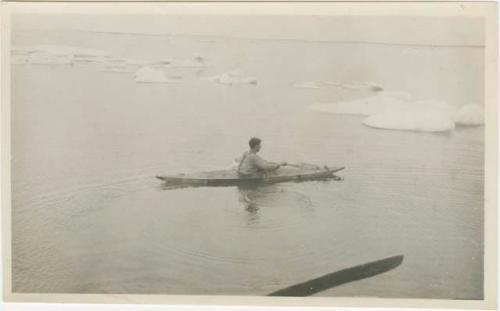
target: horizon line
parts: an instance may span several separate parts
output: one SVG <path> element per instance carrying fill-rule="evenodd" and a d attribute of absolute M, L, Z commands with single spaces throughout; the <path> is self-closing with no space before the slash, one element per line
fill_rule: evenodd
<path fill-rule="evenodd" d="M 18 31 L 63 32 L 79 32 L 101 34 L 124 35 L 149 36 L 192 37 L 202 37 L 211 38 L 240 40 L 283 41 L 319 43 L 329 43 L 352 44 L 367 44 L 389 46 L 429 47 L 448 48 L 485 48 L 485 44 L 472 44 L 468 45 L 464 44 L 434 44 L 412 43 L 403 43 L 393 42 L 375 41 L 353 40 L 314 40 L 285 38 L 271 38 L 241 37 L 225 35 L 195 34 L 173 33 L 154 33 L 138 32 L 104 31 L 97 31 L 81 29 L 33 29 L 25 28 L 23 29 L 12 29 L 12 32 Z"/>

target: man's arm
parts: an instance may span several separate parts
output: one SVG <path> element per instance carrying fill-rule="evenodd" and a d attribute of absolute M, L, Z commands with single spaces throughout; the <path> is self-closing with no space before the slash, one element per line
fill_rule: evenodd
<path fill-rule="evenodd" d="M 279 168 L 280 166 L 279 164 L 266 161 L 256 155 L 255 154 L 252 158 L 253 165 L 261 170 L 267 170 L 265 171 L 275 170 Z"/>

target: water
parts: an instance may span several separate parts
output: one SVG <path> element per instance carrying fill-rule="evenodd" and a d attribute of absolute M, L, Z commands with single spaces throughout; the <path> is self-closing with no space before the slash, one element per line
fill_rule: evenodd
<path fill-rule="evenodd" d="M 307 90 L 292 87 L 297 81 L 328 80 L 350 83 L 374 81 L 391 90 L 406 91 L 421 99 L 440 98 L 458 106 L 472 101 L 482 102 L 483 49 L 467 48 L 445 48 L 226 39 L 202 40 L 196 37 L 168 37 L 56 32 L 14 32 L 14 45 L 57 44 L 106 50 L 123 57 L 151 60 L 200 54 L 210 62 L 206 69 L 175 69 L 185 82 L 176 84 L 137 84 L 132 75 L 103 72 L 95 65 L 56 66 L 38 65 L 13 65 L 12 74 L 13 291 L 25 293 L 83 293 L 261 295 L 341 269 L 398 254 L 405 255 L 402 265 L 388 273 L 321 292 L 321 296 L 356 296 L 482 299 L 483 261 L 483 233 L 484 127 L 458 127 L 452 132 L 438 134 L 371 129 L 361 124 L 362 117 L 325 114 L 306 109 L 311 103 L 367 96 L 366 92 L 341 89 Z M 247 148 L 246 142 L 251 135 L 263 138 L 263 158 L 344 166 L 343 181 L 288 183 L 260 187 L 247 194 L 254 204 L 248 209 L 236 187 L 164 189 L 154 175 L 225 168 Z M 198 79 L 236 68 L 258 79 L 258 85 L 222 85 Z"/>

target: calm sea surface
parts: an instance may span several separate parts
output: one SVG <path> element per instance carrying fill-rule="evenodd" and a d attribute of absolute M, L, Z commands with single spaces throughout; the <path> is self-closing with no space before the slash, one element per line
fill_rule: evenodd
<path fill-rule="evenodd" d="M 443 99 L 457 106 L 472 102 L 482 102 L 483 48 L 414 47 L 366 44 L 316 43 L 233 39 L 23 31 L 12 34 L 14 45 L 65 45 L 106 50 L 118 56 L 147 60 L 203 56 L 209 65 L 202 69 L 176 69 L 171 72 L 184 78 L 177 84 L 136 84 L 132 74 L 105 72 L 93 65 L 12 65 L 12 206 L 13 292 L 34 293 L 120 293 L 261 295 L 341 269 L 402 253 L 405 257 L 401 266 L 387 273 L 319 293 L 324 296 L 357 296 L 480 299 L 483 293 L 483 231 L 484 127 L 459 127 L 449 133 L 439 134 L 371 129 L 361 123 L 363 117 L 328 114 L 307 110 L 308 104 L 369 96 L 368 92 L 334 88 L 315 90 L 293 88 L 295 82 L 325 80 L 346 83 L 376 82 L 390 90 L 408 92 L 419 99 Z M 227 168 L 246 148 L 250 136 L 262 137 L 264 159 L 345 166 L 341 181 L 286 183 L 257 188 L 248 195 L 257 208 L 247 209 L 235 187 L 164 190 L 155 175 Z M 237 69 L 258 79 L 258 85 L 221 85 L 199 78 Z"/>

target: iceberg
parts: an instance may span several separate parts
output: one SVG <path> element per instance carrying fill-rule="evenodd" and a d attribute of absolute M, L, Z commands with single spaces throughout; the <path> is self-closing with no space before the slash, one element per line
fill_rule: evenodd
<path fill-rule="evenodd" d="M 455 112 L 455 108 L 443 101 L 437 100 L 430 100 L 418 101 L 412 100 L 409 94 L 401 92 L 382 92 L 376 95 L 355 100 L 349 101 L 318 104 L 311 105 L 309 108 L 316 111 L 339 114 L 344 114 L 361 115 L 367 117 L 363 120 L 363 124 L 374 128 L 417 131 L 434 132 L 448 131 L 454 129 L 455 123 L 453 116 Z"/>
<path fill-rule="evenodd" d="M 483 125 L 485 121 L 484 110 L 482 106 L 475 104 L 463 105 L 455 114 L 454 117 L 455 122 L 460 125 Z"/>

